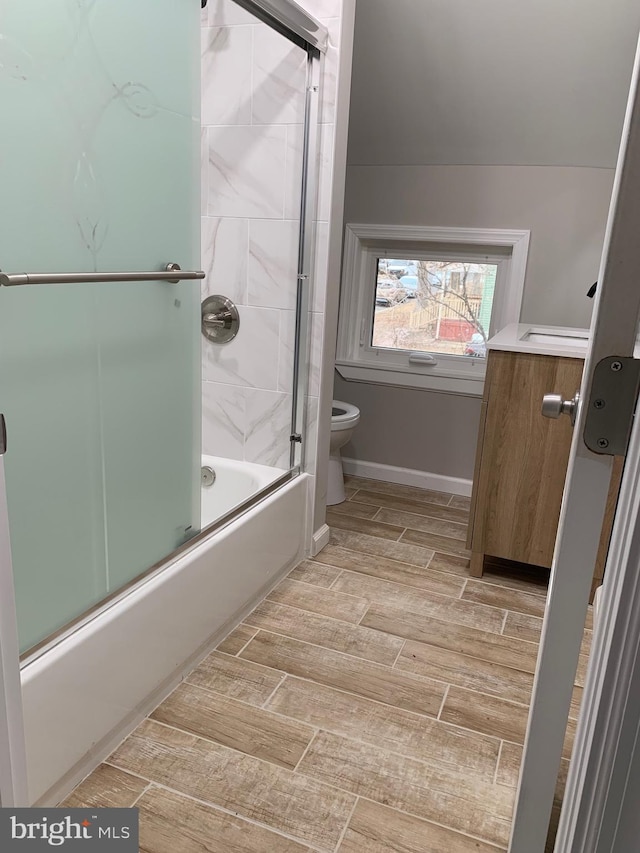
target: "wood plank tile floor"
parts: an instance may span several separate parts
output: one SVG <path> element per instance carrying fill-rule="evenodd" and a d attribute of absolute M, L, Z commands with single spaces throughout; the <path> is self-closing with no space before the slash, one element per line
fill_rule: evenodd
<path fill-rule="evenodd" d="M 546 577 L 491 569 L 481 580 L 471 579 L 465 542 L 469 499 L 349 476 L 347 502 L 328 510 L 332 541 L 318 556 L 299 565 L 65 801 L 66 806 L 137 806 L 140 810 L 141 850 L 150 853 L 301 853 L 309 850 L 348 853 L 491 853 L 507 847 L 546 593 Z M 557 795 L 559 805 L 578 711 L 591 634 L 587 628 Z"/>

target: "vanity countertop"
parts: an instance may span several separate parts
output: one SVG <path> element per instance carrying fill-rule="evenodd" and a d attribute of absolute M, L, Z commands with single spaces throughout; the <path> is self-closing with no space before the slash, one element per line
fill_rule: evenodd
<path fill-rule="evenodd" d="M 532 324 L 514 323 L 506 326 L 487 342 L 487 349 L 492 350 L 497 350 L 579 358 L 585 358 L 587 349 L 589 330 L 565 327 L 544 326 Z"/>

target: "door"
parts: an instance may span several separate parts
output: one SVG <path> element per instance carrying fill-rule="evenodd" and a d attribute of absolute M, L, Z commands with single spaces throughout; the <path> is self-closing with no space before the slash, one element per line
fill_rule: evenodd
<path fill-rule="evenodd" d="M 0 414 L 0 808 L 26 806 L 27 802 L 26 763 L 20 677 L 18 662 L 18 637 L 14 601 L 14 589 L 5 487 L 4 460 L 6 441 L 4 418 Z"/>
<path fill-rule="evenodd" d="M 543 853 L 563 746 L 586 613 L 613 465 L 612 451 L 625 456 L 627 434 L 616 438 L 616 427 L 630 427 L 631 418 L 623 415 L 625 399 L 633 411 L 637 397 L 637 362 L 633 361 L 640 309 L 640 243 L 637 232 L 640 221 L 640 96 L 638 90 L 638 60 L 636 56 L 600 271 L 587 357 L 582 381 L 552 569 L 510 845 L 510 853 Z M 625 465 L 620 496 L 628 495 L 627 503 L 619 502 L 605 578 L 606 587 L 620 583 L 632 566 L 616 543 L 627 523 L 639 465 L 634 461 Z M 590 744 L 584 735 L 586 720 L 593 716 L 598 697 L 587 684 L 563 812 L 575 811 L 575 798 L 581 796 L 574 782 Z M 556 853 L 584 853 L 596 847 L 574 846 L 564 828 L 567 819 L 564 813 Z M 599 658 L 600 636 L 596 636 L 592 658 Z M 594 660 L 590 661 L 589 680 L 593 681 Z M 615 415 L 608 426 L 603 413 Z"/>

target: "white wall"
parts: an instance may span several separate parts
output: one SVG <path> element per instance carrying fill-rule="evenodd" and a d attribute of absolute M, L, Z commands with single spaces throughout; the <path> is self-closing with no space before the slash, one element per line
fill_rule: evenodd
<path fill-rule="evenodd" d="M 587 327 L 593 303 L 584 295 L 597 276 L 617 153 L 640 18 L 640 6 L 628 0 L 607 3 L 544 0 L 529 6 L 504 0 L 431 2 L 360 0 L 357 7 L 345 222 L 529 229 L 531 240 L 521 320 L 528 322 Z M 480 401 L 468 398 L 452 402 L 432 393 L 336 381 L 335 396 L 364 406 L 367 412 L 345 454 L 353 458 L 471 479 Z M 392 407 L 403 406 L 440 440 L 425 443 L 411 435 L 394 442 Z"/>
<path fill-rule="evenodd" d="M 349 162 L 360 164 L 460 164 L 565 165 L 613 168 L 640 19 L 640 8 L 635 0 L 537 0 L 533 4 L 515 0 L 392 0 L 358 0 L 357 11 Z"/>
<path fill-rule="evenodd" d="M 344 381 L 337 375 L 334 390 L 336 399 L 351 402 L 361 410 L 361 422 L 342 454 L 345 458 L 417 470 L 445 477 L 472 479 L 475 444 L 480 414 L 480 403 L 478 399 L 458 395 L 431 393 L 416 389 L 391 387 Z"/>
<path fill-rule="evenodd" d="M 589 323 L 592 305 L 585 292 L 597 277 L 614 172 L 610 169 L 520 166 L 366 166 L 351 164 L 348 169 L 346 221 L 474 227 L 530 229 L 531 235 L 522 312 L 522 321 L 586 327 Z"/>

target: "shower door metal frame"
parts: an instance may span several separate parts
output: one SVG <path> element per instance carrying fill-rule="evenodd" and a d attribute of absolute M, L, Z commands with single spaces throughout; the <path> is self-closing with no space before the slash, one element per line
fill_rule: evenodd
<path fill-rule="evenodd" d="M 234 0 L 234 2 L 268 25 L 307 53 L 307 77 L 306 81 L 300 222 L 298 260 L 291 431 L 290 470 L 299 472 L 304 469 L 306 444 L 306 404 L 309 382 L 309 365 L 310 347 L 309 324 L 310 289 L 313 283 L 313 252 L 319 181 L 319 144 L 320 92 L 323 57 L 328 50 L 328 29 L 292 0 Z"/>
<path fill-rule="evenodd" d="M 314 282 L 312 265 L 319 182 L 319 135 L 320 85 L 322 65 L 321 54 L 316 50 L 308 49 L 301 201 L 298 261 L 295 337 L 290 467 L 304 469 L 307 435 L 305 418 L 309 379 L 310 343 L 310 291 Z"/>
<path fill-rule="evenodd" d="M 233 0 L 236 4 L 244 8 L 253 15 L 281 33 L 290 40 L 306 50 L 313 48 L 325 54 L 328 43 L 328 30 L 293 0 Z"/>
<path fill-rule="evenodd" d="M 235 0 L 233 1 L 307 52 L 307 76 L 306 80 L 300 221 L 298 257 L 291 432 L 290 469 L 297 472 L 304 470 L 307 437 L 306 406 L 309 383 L 309 369 L 310 345 L 309 324 L 310 291 L 313 284 L 313 253 L 319 182 L 319 147 L 320 93 L 323 58 L 328 48 L 328 30 L 292 0 Z"/>

